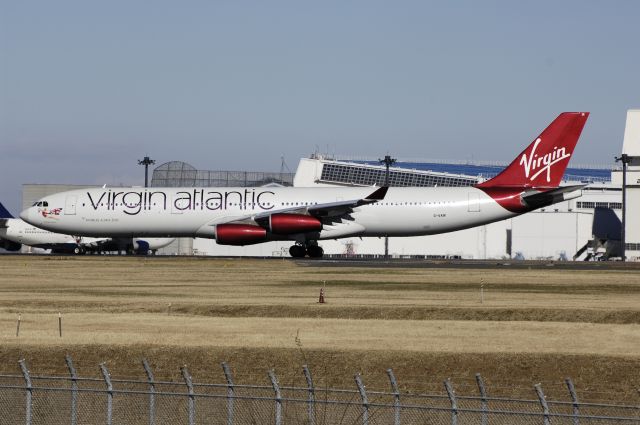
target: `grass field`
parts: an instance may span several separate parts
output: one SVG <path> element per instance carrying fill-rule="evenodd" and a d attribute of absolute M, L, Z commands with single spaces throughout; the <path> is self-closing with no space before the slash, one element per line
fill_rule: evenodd
<path fill-rule="evenodd" d="M 300 365 L 308 363 L 319 385 L 353 387 L 353 373 L 361 371 L 369 388 L 387 388 L 386 368 L 393 368 L 404 391 L 441 391 L 443 378 L 451 377 L 461 393 L 473 391 L 474 373 L 482 372 L 493 394 L 532 396 L 532 385 L 541 381 L 549 395 L 564 393 L 563 378 L 571 376 L 582 398 L 594 400 L 637 400 L 640 381 L 640 274 L 636 269 L 594 270 L 521 269 L 320 267 L 288 260 L 270 260 L 187 258 L 61 257 L 0 256 L 0 373 L 16 373 L 17 360 L 24 357 L 36 374 L 66 374 L 64 354 L 71 353 L 82 375 L 98 376 L 98 363 L 105 361 L 114 377 L 143 377 L 140 358 L 149 358 L 157 377 L 179 379 L 179 367 L 187 364 L 196 381 L 222 381 L 220 361 L 230 362 L 238 383 L 266 383 L 266 370 L 274 367 L 282 383 L 303 383 Z M 63 315 L 63 337 L 58 336 L 58 311 Z M 319 289 L 324 286 L 327 304 L 318 304 Z M 22 317 L 19 337 L 15 337 L 18 313 Z M 484 292 L 481 304 L 480 284 Z"/>

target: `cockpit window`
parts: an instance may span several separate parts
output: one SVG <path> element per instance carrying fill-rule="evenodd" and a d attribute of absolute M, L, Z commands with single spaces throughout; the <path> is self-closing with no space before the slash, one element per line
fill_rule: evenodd
<path fill-rule="evenodd" d="M 48 207 L 48 203 L 49 202 L 45 201 L 41 203 L 44 204 L 41 206 Z"/>
<path fill-rule="evenodd" d="M 47 207 L 48 207 L 48 202 L 46 201 L 37 201 L 39 202 L 35 202 L 32 206 Z"/>

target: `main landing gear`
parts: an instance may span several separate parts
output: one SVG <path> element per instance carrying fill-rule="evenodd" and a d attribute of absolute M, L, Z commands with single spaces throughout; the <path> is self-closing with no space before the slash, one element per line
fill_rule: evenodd
<path fill-rule="evenodd" d="M 315 243 L 309 243 L 304 244 L 298 244 L 291 246 L 290 251 L 289 249 L 290 255 L 294 258 L 303 258 L 308 255 L 311 258 L 321 258 L 324 253 L 323 249 Z"/>

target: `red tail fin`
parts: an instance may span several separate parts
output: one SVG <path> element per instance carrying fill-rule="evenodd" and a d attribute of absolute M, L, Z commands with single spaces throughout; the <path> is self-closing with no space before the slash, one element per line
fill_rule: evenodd
<path fill-rule="evenodd" d="M 512 163 L 494 178 L 476 185 L 480 188 L 505 187 L 536 188 L 553 188 L 558 186 L 560 182 L 589 114 L 588 112 L 563 112 L 512 162 Z"/>

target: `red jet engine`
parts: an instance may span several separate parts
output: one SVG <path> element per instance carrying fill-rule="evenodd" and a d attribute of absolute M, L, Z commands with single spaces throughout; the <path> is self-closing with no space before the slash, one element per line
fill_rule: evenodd
<path fill-rule="evenodd" d="M 322 223 L 318 218 L 307 215 L 287 213 L 272 214 L 270 217 L 269 227 L 271 232 L 277 234 L 287 234 L 304 233 L 318 231 L 322 230 Z"/>
<path fill-rule="evenodd" d="M 264 242 L 267 238 L 267 230 L 259 226 L 242 224 L 221 224 L 216 226 L 216 243 L 223 245 L 233 245 L 237 246 L 248 245 Z"/>

